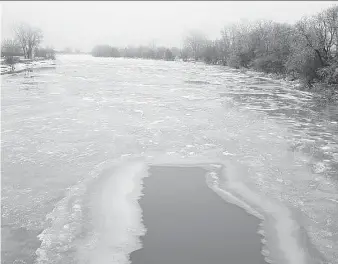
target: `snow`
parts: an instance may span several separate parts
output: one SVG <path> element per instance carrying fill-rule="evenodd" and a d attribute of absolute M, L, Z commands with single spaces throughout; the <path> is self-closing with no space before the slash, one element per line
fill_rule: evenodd
<path fill-rule="evenodd" d="M 11 66 L 9 65 L 1 64 L 1 74 L 16 73 L 18 73 L 25 70 L 32 69 L 36 69 L 41 68 L 54 66 L 55 64 L 53 60 L 43 60 L 39 61 L 34 61 L 26 63 L 22 63 L 22 62 L 14 64 L 14 70 L 15 71 L 11 72 Z"/>

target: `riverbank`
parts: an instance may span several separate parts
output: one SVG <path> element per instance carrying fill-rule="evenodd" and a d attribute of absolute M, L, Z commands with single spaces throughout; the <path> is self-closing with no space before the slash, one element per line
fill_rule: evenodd
<path fill-rule="evenodd" d="M 21 60 L 13 65 L 4 64 L 4 62 L 2 59 L 1 63 L 1 75 L 19 73 L 36 69 L 47 68 L 54 68 L 56 64 L 54 60 L 39 59 L 37 60 Z"/>
<path fill-rule="evenodd" d="M 311 87 L 306 85 L 298 78 L 296 78 L 288 74 L 284 74 L 268 73 L 262 71 L 258 71 L 254 69 L 241 67 L 237 70 L 243 73 L 252 73 L 261 75 L 261 77 L 269 79 L 274 81 L 278 81 L 283 84 L 287 84 L 300 91 L 312 93 L 315 96 L 320 97 L 323 101 L 332 102 L 338 102 L 338 89 L 336 84 L 331 84 L 331 85 L 323 83 L 317 82 L 313 83 Z M 229 66 L 223 66 L 232 69 L 237 69 Z M 210 66 L 215 66 L 214 64 Z"/>
<path fill-rule="evenodd" d="M 216 264 L 224 262 L 261 264 L 266 263 L 262 254 L 261 236 L 257 234 L 259 223 L 259 219 L 245 212 L 242 208 L 226 202 L 207 186 L 205 177 L 207 170 L 201 167 L 157 166 L 151 166 L 149 172 L 149 176 L 144 181 L 144 196 L 140 199 L 139 203 L 143 211 L 143 222 L 147 230 L 142 240 L 143 247 L 131 253 L 131 264 L 159 263 L 168 264 L 174 263 L 199 264 L 205 263 Z"/>
<path fill-rule="evenodd" d="M 301 80 L 290 76 L 291 75 L 283 74 L 271 74 L 273 73 L 268 74 L 263 72 L 258 72 L 264 75 L 265 75 L 269 78 L 276 80 L 281 81 L 288 84 L 301 91 L 311 92 L 314 96 L 318 96 L 322 98 L 323 100 L 333 102 L 338 102 L 338 90 L 337 85 L 333 84 L 331 85 L 323 83 L 317 82 L 313 83 L 311 87 L 308 86 L 303 84 Z M 251 69 L 248 71 L 252 71 Z"/>

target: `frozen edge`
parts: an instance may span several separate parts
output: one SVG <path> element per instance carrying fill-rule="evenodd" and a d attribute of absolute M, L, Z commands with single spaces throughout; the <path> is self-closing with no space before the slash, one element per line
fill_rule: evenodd
<path fill-rule="evenodd" d="M 92 264 L 97 263 L 104 264 L 113 263 L 126 264 L 130 263 L 129 258 L 130 253 L 142 247 L 140 237 L 146 233 L 146 229 L 142 222 L 142 210 L 138 202 L 142 195 L 143 185 L 143 178 L 148 176 L 148 166 L 143 162 L 137 160 L 126 162 L 120 160 L 112 162 L 99 164 L 92 172 L 92 177 L 86 179 L 71 188 L 63 199 L 59 201 L 53 211 L 46 216 L 47 221 L 50 221 L 49 226 L 38 237 L 41 242 L 41 246 L 36 251 L 37 258 L 35 264 L 52 263 L 64 263 L 65 259 L 69 263 L 83 263 Z M 85 216 L 83 211 L 81 197 L 85 196 L 91 196 L 90 202 L 91 231 L 82 238 L 79 238 L 80 234 L 83 229 L 81 222 Z M 87 190 L 88 186 L 97 184 L 99 187 L 94 190 Z M 75 255 L 69 256 L 68 251 Z M 102 171 L 105 166 L 106 169 Z"/>
<path fill-rule="evenodd" d="M 271 263 L 300 264 L 328 264 L 321 255 L 316 255 L 317 251 L 314 247 L 315 253 L 309 252 L 307 246 L 313 247 L 306 238 L 304 231 L 297 221 L 293 219 L 293 213 L 290 209 L 274 200 L 267 199 L 263 196 L 257 195 L 241 182 L 236 180 L 236 175 L 238 172 L 239 164 L 234 160 L 221 162 L 223 166 L 221 176 L 227 181 L 220 186 L 220 178 L 216 176 L 216 173 L 211 171 L 206 176 L 206 181 L 208 186 L 225 200 L 242 208 L 248 213 L 256 217 L 261 220 L 257 233 L 261 235 L 262 248 L 261 253 L 265 258 L 266 262 Z"/>
<path fill-rule="evenodd" d="M 144 163 L 138 162 L 131 162 L 120 165 L 113 173 L 108 172 L 107 179 L 103 179 L 102 185 L 98 193 L 94 195 L 91 207 L 94 213 L 93 218 L 94 229 L 93 236 L 86 240 L 87 243 L 78 247 L 78 258 L 81 263 L 97 264 L 96 263 L 104 264 L 113 263 L 130 263 L 129 258 L 130 253 L 142 247 L 140 236 L 145 235 L 146 230 L 142 222 L 142 210 L 138 202 L 139 198 L 142 196 L 143 182 L 143 178 L 147 176 L 147 167 Z"/>
<path fill-rule="evenodd" d="M 56 66 L 55 62 L 52 60 L 43 60 L 41 61 L 35 61 L 27 63 L 18 63 L 14 64 L 14 68 L 15 67 L 13 71 L 11 71 L 11 67 L 6 65 L 5 66 L 1 72 L 1 75 L 10 75 L 32 70 L 45 69 L 55 68 Z"/>

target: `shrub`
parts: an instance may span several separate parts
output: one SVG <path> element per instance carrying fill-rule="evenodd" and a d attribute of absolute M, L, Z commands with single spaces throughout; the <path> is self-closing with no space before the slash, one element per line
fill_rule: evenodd
<path fill-rule="evenodd" d="M 330 84 L 338 84 L 338 61 L 336 61 L 334 62 L 328 66 L 321 68 L 317 70 L 318 78 L 325 83 Z"/>
<path fill-rule="evenodd" d="M 5 58 L 5 64 L 11 65 L 15 65 L 14 64 L 19 62 L 19 57 L 12 56 L 8 56 L 6 57 Z"/>
<path fill-rule="evenodd" d="M 227 61 L 228 66 L 238 69 L 242 66 L 241 63 L 241 58 L 235 53 L 231 53 Z"/>
<path fill-rule="evenodd" d="M 248 68 L 251 61 L 253 57 L 253 53 L 250 51 L 234 51 L 232 52 L 231 52 L 227 61 L 228 66 L 233 67 L 239 69 L 237 68 L 243 67 Z"/>
<path fill-rule="evenodd" d="M 313 51 L 306 49 L 302 49 L 304 50 L 300 50 L 297 52 L 293 52 L 289 57 L 287 62 L 286 63 L 286 68 L 289 73 L 297 75 L 307 86 L 311 86 L 315 79 L 318 79 L 319 76 L 317 72 L 318 70 L 321 66 L 321 62 Z"/>
<path fill-rule="evenodd" d="M 14 64 L 19 62 L 19 57 L 12 56 L 8 56 L 6 57 L 5 58 L 5 64 L 9 65 L 11 67 L 11 71 L 14 71 L 15 67 L 14 69 Z"/>
<path fill-rule="evenodd" d="M 261 57 L 256 59 L 252 62 L 252 66 L 255 70 L 262 71 L 268 73 L 281 73 L 285 72 L 285 69 L 284 62 L 276 56 L 274 55 L 267 55 L 269 56 Z"/>

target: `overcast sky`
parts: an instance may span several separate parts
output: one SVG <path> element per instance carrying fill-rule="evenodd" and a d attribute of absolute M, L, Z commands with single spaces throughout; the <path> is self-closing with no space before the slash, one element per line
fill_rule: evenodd
<path fill-rule="evenodd" d="M 53 46 L 57 49 L 62 49 L 66 47 L 78 48 L 84 51 L 90 51 L 95 44 L 108 44 L 117 46 L 147 44 L 154 41 L 156 45 L 175 46 L 181 46 L 183 36 L 190 30 L 198 29 L 206 33 L 208 37 L 213 38 L 218 37 L 220 30 L 225 24 L 238 21 L 242 19 L 254 20 L 259 19 L 270 19 L 276 21 L 293 23 L 304 15 L 311 15 L 337 3 L 333 1 L 268 1 L 257 2 L 251 1 L 238 1 L 234 2 L 226 1 L 205 2 L 199 1 L 175 1 L 137 2 L 127 1 L 122 2 L 111 1 L 101 2 L 97 1 L 87 2 L 8 2 L 1 3 L 1 39 L 11 36 L 14 23 L 22 21 L 41 28 L 44 33 L 44 44 Z"/>

